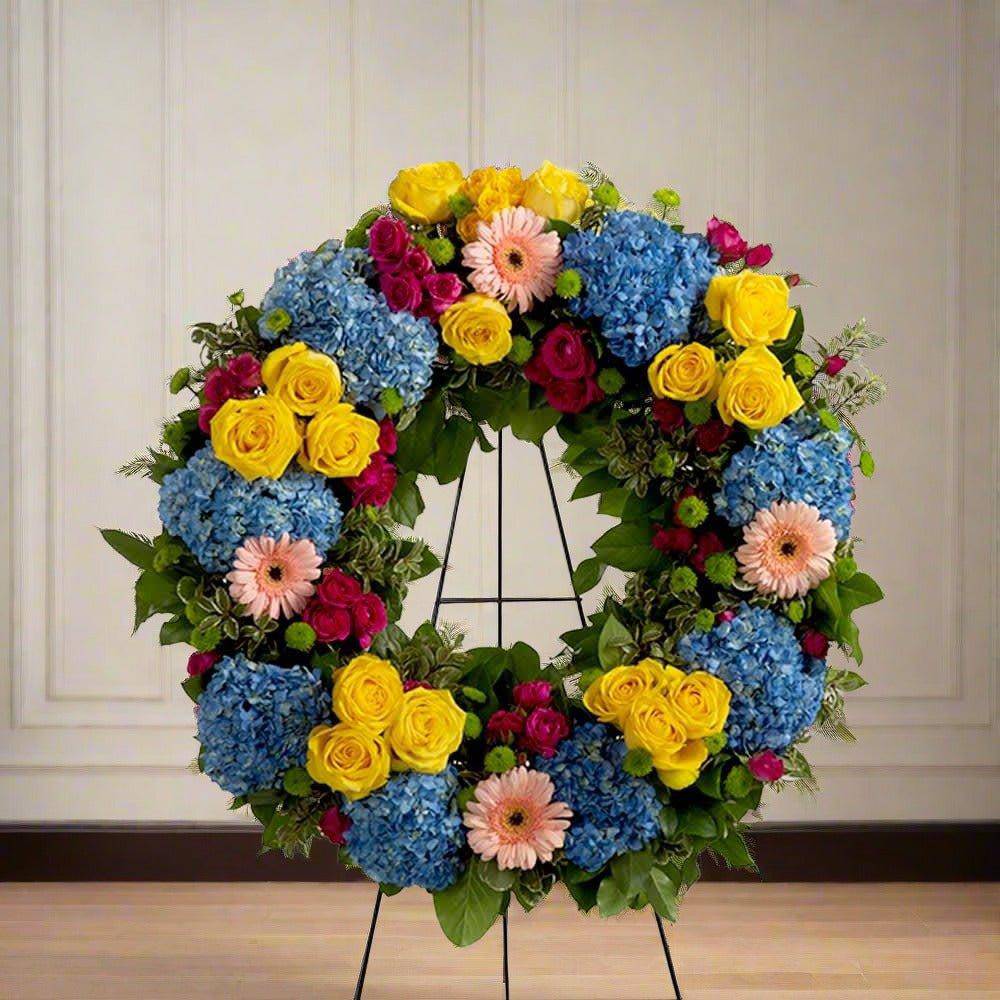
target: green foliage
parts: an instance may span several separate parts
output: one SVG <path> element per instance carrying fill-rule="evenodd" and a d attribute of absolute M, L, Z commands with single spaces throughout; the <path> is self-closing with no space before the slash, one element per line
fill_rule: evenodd
<path fill-rule="evenodd" d="M 506 893 L 494 888 L 483 878 L 481 861 L 473 857 L 454 885 L 442 891 L 433 893 L 434 907 L 440 926 L 450 941 L 458 947 L 465 947 L 480 939 L 492 926 L 505 904 Z"/>

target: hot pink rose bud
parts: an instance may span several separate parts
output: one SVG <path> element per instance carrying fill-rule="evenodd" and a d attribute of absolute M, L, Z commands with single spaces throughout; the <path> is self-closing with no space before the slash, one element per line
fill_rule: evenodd
<path fill-rule="evenodd" d="M 403 690 L 406 692 L 419 688 L 432 690 L 432 685 L 428 682 L 423 680 L 409 679 L 403 682 Z"/>
<path fill-rule="evenodd" d="M 730 622 L 735 619 L 735 612 L 729 609 L 727 609 L 720 612 L 716 615 L 716 623 L 719 624 Z"/>
<path fill-rule="evenodd" d="M 381 266 L 390 266 L 400 261 L 410 244 L 410 238 L 406 225 L 400 221 L 387 216 L 382 216 L 374 222 L 369 231 L 369 253 Z"/>
<path fill-rule="evenodd" d="M 832 355 L 826 359 L 824 366 L 824 373 L 830 377 L 834 377 L 846 367 L 847 361 L 842 357 L 838 355 Z"/>
<path fill-rule="evenodd" d="M 546 758 L 552 757 L 562 739 L 569 735 L 570 729 L 569 722 L 565 715 L 552 708 L 537 708 L 528 717 L 525 723 L 521 744 L 522 748 Z"/>
<path fill-rule="evenodd" d="M 524 717 L 517 712 L 502 710 L 498 710 L 491 715 L 486 725 L 486 735 L 491 742 L 502 743 L 511 742 L 522 733 L 524 726 Z"/>
<path fill-rule="evenodd" d="M 785 767 L 783 760 L 770 750 L 766 750 L 755 755 L 748 760 L 747 766 L 752 775 L 758 780 L 764 782 L 773 782 L 783 778 Z"/>
<path fill-rule="evenodd" d="M 740 260 L 747 252 L 747 243 L 741 236 L 736 227 L 713 216 L 707 224 L 706 231 L 708 242 L 720 254 L 719 263 L 725 264 Z"/>
<path fill-rule="evenodd" d="M 352 822 L 349 818 L 342 814 L 337 806 L 333 806 L 324 813 L 319 822 L 319 829 L 332 843 L 338 846 L 342 846 L 346 843 L 345 836 L 352 826 Z"/>
<path fill-rule="evenodd" d="M 549 707 L 551 703 L 553 694 L 551 682 L 543 680 L 537 680 L 528 682 L 522 682 L 513 687 L 513 698 L 516 705 L 520 708 L 528 712 L 538 708 Z"/>
<path fill-rule="evenodd" d="M 191 676 L 199 676 L 203 674 L 213 667 L 221 658 L 220 654 L 210 651 L 208 652 L 195 652 L 190 655 L 187 665 L 187 673 Z"/>
<path fill-rule="evenodd" d="M 746 254 L 745 261 L 747 266 L 757 268 L 766 266 L 771 260 L 773 256 L 773 250 L 769 244 L 759 244 L 749 249 Z"/>
<path fill-rule="evenodd" d="M 800 641 L 801 647 L 804 653 L 809 656 L 821 659 L 826 657 L 829 647 L 829 639 L 822 633 L 814 629 L 807 629 L 803 634 Z"/>

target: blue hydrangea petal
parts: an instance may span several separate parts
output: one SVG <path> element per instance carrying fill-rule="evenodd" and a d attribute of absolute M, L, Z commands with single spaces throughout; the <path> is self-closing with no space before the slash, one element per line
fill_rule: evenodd
<path fill-rule="evenodd" d="M 393 776 L 385 786 L 363 799 L 345 803 L 342 808 L 352 824 L 345 836 L 346 848 L 352 860 L 374 881 L 403 887 L 419 886 L 431 891 L 441 891 L 456 882 L 461 869 L 460 854 L 466 842 L 456 800 L 459 787 L 455 769 L 450 767 L 437 775 L 408 772 Z"/>
<path fill-rule="evenodd" d="M 202 746 L 202 764 L 205 773 L 224 790 L 235 795 L 276 787 L 287 770 L 305 764 L 308 735 L 312 728 L 329 718 L 328 700 L 318 673 L 299 666 L 287 668 L 250 661 L 241 654 L 223 659 L 214 667 L 210 681 L 197 706 L 198 738 Z"/>
<path fill-rule="evenodd" d="M 791 624 L 771 611 L 742 604 L 731 621 L 720 623 L 707 633 L 696 632 L 684 636 L 678 644 L 678 652 L 691 666 L 711 673 L 726 683 L 733 695 L 726 730 L 730 746 L 739 753 L 749 754 L 768 749 L 778 752 L 785 750 L 814 722 L 821 706 L 825 681 L 826 661 L 805 656 Z"/>
<path fill-rule="evenodd" d="M 534 767 L 550 775 L 555 789 L 553 799 L 567 803 L 574 813 L 566 838 L 564 847 L 566 858 L 586 871 L 596 871 L 616 855 L 643 847 L 657 837 L 660 806 L 654 786 L 650 781 L 627 774 L 622 766 L 627 749 L 617 733 L 608 726 L 595 722 L 577 726 L 571 737 L 562 741 L 552 758 L 536 757 Z"/>

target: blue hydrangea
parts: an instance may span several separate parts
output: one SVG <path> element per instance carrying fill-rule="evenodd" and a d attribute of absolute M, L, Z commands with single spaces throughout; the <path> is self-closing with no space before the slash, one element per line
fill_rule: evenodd
<path fill-rule="evenodd" d="M 580 231 L 569 234 L 564 243 L 564 267 L 578 269 L 585 282 L 582 297 L 571 302 L 571 307 L 585 317 L 598 317 L 611 351 L 631 367 L 648 363 L 661 348 L 686 339 L 693 308 L 702 301 L 716 269 L 716 254 L 702 236 L 675 232 L 669 224 L 645 214 L 625 211 L 610 214 L 602 232 Z"/>
<path fill-rule="evenodd" d="M 300 666 L 288 668 L 250 661 L 240 653 L 232 658 L 223 658 L 213 669 L 210 681 L 197 706 L 198 738 L 202 746 L 203 771 L 219 786 L 233 795 L 244 795 L 254 791 L 276 787 L 287 770 L 305 764 L 308 736 L 314 726 L 329 719 L 328 700 L 318 674 Z"/>
<path fill-rule="evenodd" d="M 159 517 L 168 531 L 182 539 L 204 568 L 210 572 L 226 572 L 232 568 L 235 550 L 247 537 L 265 535 L 276 537 L 287 531 L 295 539 L 310 538 L 321 554 L 331 548 L 339 537 L 343 516 L 340 504 L 323 477 L 292 465 L 278 481 L 267 478 L 248 481 L 216 458 L 209 444 L 190 459 L 186 466 L 167 475 L 160 488 Z"/>
<path fill-rule="evenodd" d="M 260 335 L 265 339 L 299 340 L 333 357 L 341 368 L 347 397 L 357 403 L 376 404 L 383 389 L 395 388 L 408 406 L 419 402 L 431 382 L 431 367 L 438 351 L 438 337 L 431 323 L 406 311 L 392 312 L 383 296 L 365 283 L 370 259 L 360 248 L 343 248 L 333 239 L 316 251 L 306 251 L 275 272 L 274 282 L 261 303 Z M 274 321 L 279 309 L 287 313 L 292 325 L 276 333 Z"/>
<path fill-rule="evenodd" d="M 742 604 L 732 621 L 720 623 L 707 633 L 695 632 L 684 636 L 678 645 L 679 654 L 692 666 L 707 671 L 724 681 L 733 693 L 726 729 L 730 745 L 739 753 L 749 754 L 768 749 L 778 752 L 785 750 L 814 722 L 821 705 L 825 681 L 825 661 L 805 656 L 790 622 L 768 610 Z"/>
<path fill-rule="evenodd" d="M 436 776 L 409 771 L 391 777 L 387 784 L 367 797 L 344 805 L 343 811 L 353 823 L 345 836 L 347 850 L 352 860 L 374 881 L 404 887 L 417 885 L 431 891 L 439 891 L 453 884 L 460 873 L 460 854 L 466 842 L 456 801 L 459 786 L 455 770 L 450 767 Z"/>
<path fill-rule="evenodd" d="M 848 455 L 853 439 L 846 431 L 831 432 L 823 427 L 818 418 L 801 410 L 781 424 L 762 431 L 752 443 L 733 455 L 723 474 L 721 490 L 714 497 L 716 512 L 733 526 L 744 525 L 752 519 L 757 510 L 769 507 L 773 501 L 802 501 L 816 507 L 822 516 L 832 522 L 840 540 L 847 538 L 851 531 L 853 486 L 852 468 Z"/>
<path fill-rule="evenodd" d="M 647 780 L 629 775 L 622 769 L 626 750 L 624 743 L 614 730 L 600 723 L 587 723 L 576 727 L 571 737 L 562 741 L 552 758 L 535 758 L 534 767 L 549 774 L 554 784 L 554 799 L 566 802 L 574 813 L 564 846 L 566 858 L 586 871 L 596 871 L 618 854 L 642 848 L 657 836 L 660 806 L 654 786 Z"/>

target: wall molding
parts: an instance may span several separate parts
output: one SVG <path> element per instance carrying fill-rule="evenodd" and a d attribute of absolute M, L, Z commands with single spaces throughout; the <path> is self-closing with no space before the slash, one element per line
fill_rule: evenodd
<path fill-rule="evenodd" d="M 329 845 L 319 841 L 310 860 L 287 861 L 277 852 L 259 855 L 260 833 L 258 826 L 213 824 L 121 824 L 0 824 L 0 881 L 36 882 L 75 881 L 257 882 L 262 881 L 362 881 L 361 875 L 339 866 Z M 750 828 L 751 849 L 760 867 L 763 882 L 967 882 L 1000 880 L 1000 863 L 994 847 L 1000 837 L 1000 823 L 852 823 L 808 824 L 757 824 Z M 759 877 L 709 863 L 703 864 L 705 880 L 751 882 Z"/>

